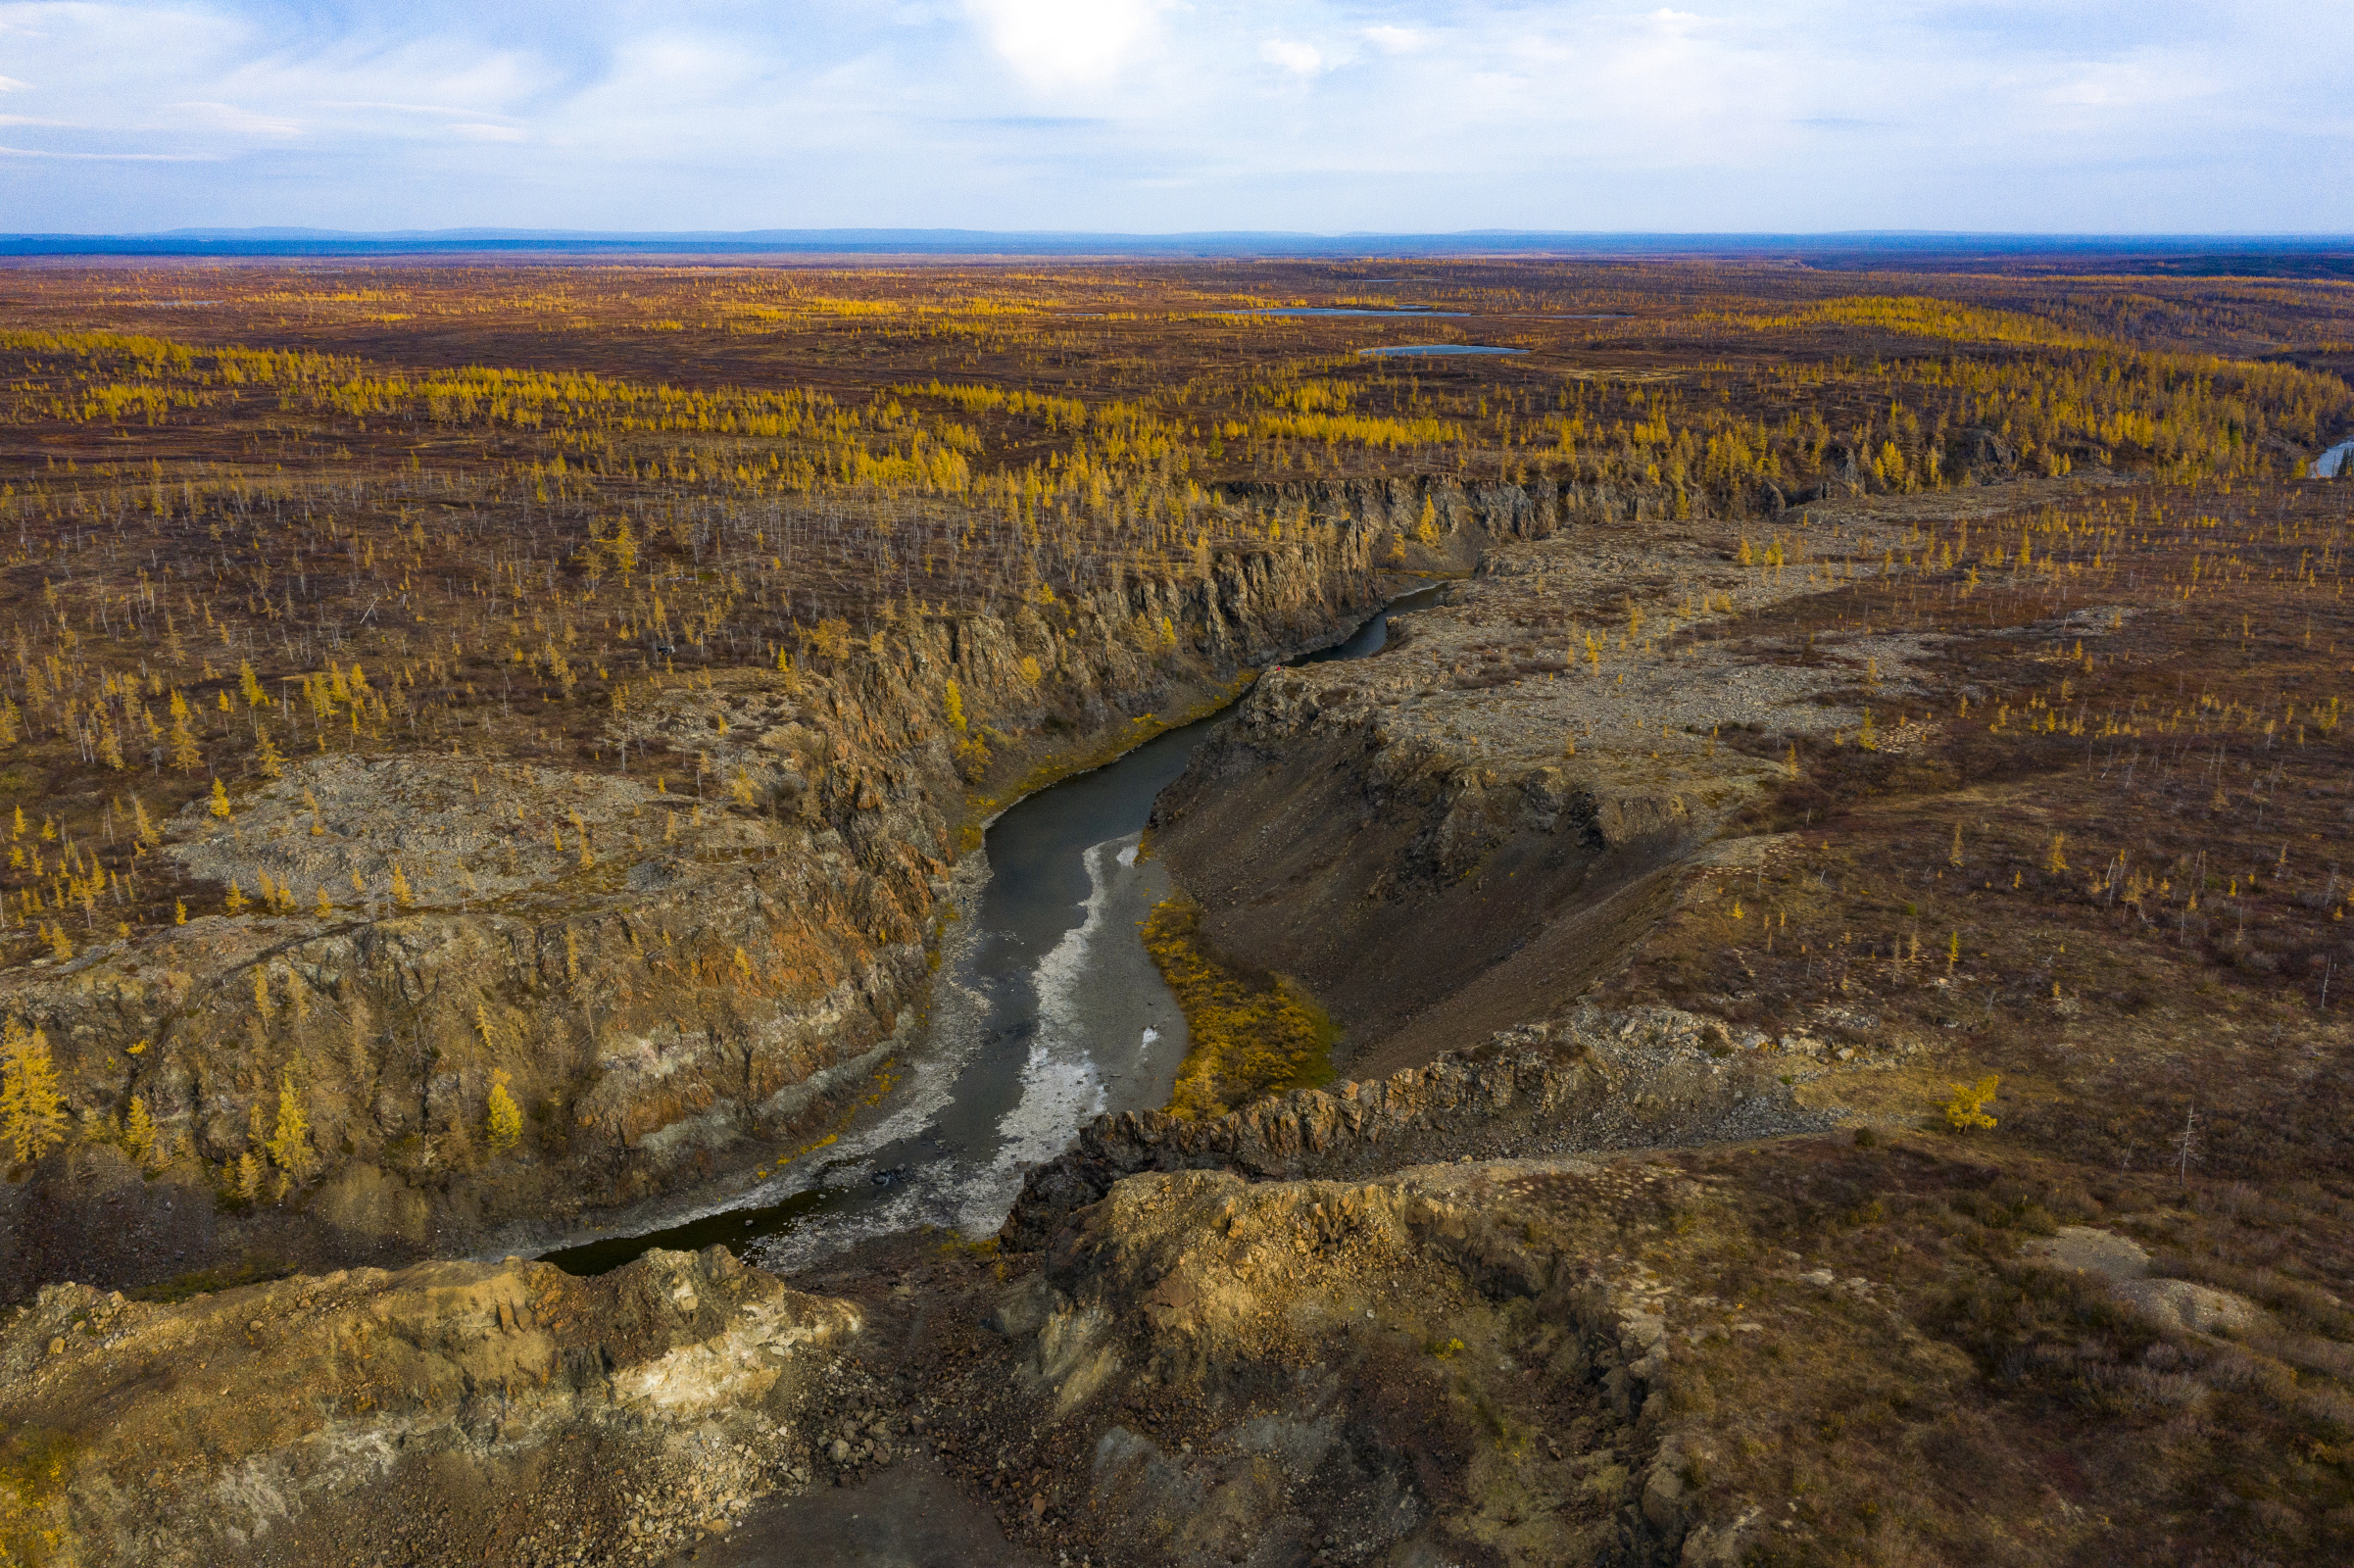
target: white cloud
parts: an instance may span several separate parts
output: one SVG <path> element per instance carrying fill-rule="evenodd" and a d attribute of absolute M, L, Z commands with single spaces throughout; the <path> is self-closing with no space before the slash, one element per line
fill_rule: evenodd
<path fill-rule="evenodd" d="M 1311 44 L 1270 37 L 1262 43 L 1259 53 L 1261 60 L 1298 74 L 1310 74 L 1324 69 L 1325 61 L 1320 51 Z"/>
<path fill-rule="evenodd" d="M 176 118 L 212 128 L 235 133 L 275 137 L 288 137 L 301 134 L 303 122 L 290 119 L 256 114 L 231 104 L 207 101 L 191 101 L 165 105 L 166 109 L 178 112 Z"/>
<path fill-rule="evenodd" d="M 380 110 L 411 114 L 435 115 L 462 119 L 478 120 L 506 118 L 481 109 L 447 106 L 375 101 L 321 100 L 313 107 L 327 110 Z"/>
<path fill-rule="evenodd" d="M 2191 69 L 2170 69 L 2135 61 L 2102 61 L 2070 76 L 2047 91 L 2046 97 L 2049 102 L 2091 108 L 2121 109 L 2176 103 L 2207 95 L 2216 89 L 2201 72 Z"/>
<path fill-rule="evenodd" d="M 111 153 L 73 152 L 22 148 L 0 145 L 0 157 L 57 161 L 87 162 L 162 162 L 178 163 L 215 161 L 211 154 Z"/>
<path fill-rule="evenodd" d="M 967 9 L 981 24 L 993 47 L 1028 83 L 1040 87 L 1097 87 L 1108 84 L 1152 33 L 1159 6 L 1152 0 L 966 0 Z"/>
<path fill-rule="evenodd" d="M 1993 8 L 1834 0 L 738 0 L 727 7 L 640 0 L 413 0 L 401 7 L 261 0 L 0 0 L 0 103 L 8 107 L 8 227 L 101 230 L 242 222 L 394 227 L 501 223 L 594 227 L 907 226 L 1378 229 L 1673 227 L 2354 228 L 2354 184 L 2311 179 L 2354 138 L 2354 109 L 2336 63 L 2354 57 L 2354 7 L 2196 7 L 2183 0 L 2000 0 Z M 129 168 L 147 160 L 188 163 L 165 175 Z"/>

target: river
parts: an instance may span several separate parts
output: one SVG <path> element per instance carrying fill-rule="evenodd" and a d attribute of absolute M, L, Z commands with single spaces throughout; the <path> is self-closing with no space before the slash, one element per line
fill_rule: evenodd
<path fill-rule="evenodd" d="M 1086 1121 L 1103 1111 L 1165 1106 L 1188 1041 L 1182 1014 L 1144 949 L 1137 928 L 1171 887 L 1164 867 L 1136 854 L 1154 800 L 1183 770 L 1195 748 L 1233 707 L 1155 737 L 1105 765 L 1037 792 L 1005 810 L 988 828 L 981 851 L 959 867 L 956 894 L 968 912 L 945 937 L 930 1013 L 891 1092 L 851 1119 L 832 1145 L 721 1200 L 679 1204 L 674 1224 L 595 1240 L 546 1254 L 572 1273 L 604 1273 L 657 1247 L 694 1250 L 717 1243 L 773 1271 L 789 1271 L 868 1237 L 932 1226 L 979 1238 L 998 1229 L 1031 1168 L 1064 1151 Z M 1388 616 L 1430 603 L 1444 584 L 1396 599 L 1342 641 L 1298 662 L 1369 657 L 1386 645 Z"/>

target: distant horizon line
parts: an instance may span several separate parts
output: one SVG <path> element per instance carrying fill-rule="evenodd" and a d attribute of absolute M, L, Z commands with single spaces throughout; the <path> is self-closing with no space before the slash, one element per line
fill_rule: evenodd
<path fill-rule="evenodd" d="M 478 226 L 364 230 L 286 225 L 202 226 L 116 233 L 66 231 L 0 233 L 0 256 L 192 256 L 240 257 L 483 253 L 1046 255 L 1120 254 L 1269 259 L 1575 253 L 1620 255 L 1669 252 L 1738 254 L 1815 250 L 1898 253 L 1984 252 L 2008 255 L 2111 251 L 2127 253 L 2288 251 L 2302 254 L 2354 248 L 2354 233 L 2198 231 L 2121 233 L 1961 229 L 1712 230 L 1476 228 L 1441 231 L 1215 229 L 1146 232 L 1111 230 L 875 227 L 646 230 Z"/>

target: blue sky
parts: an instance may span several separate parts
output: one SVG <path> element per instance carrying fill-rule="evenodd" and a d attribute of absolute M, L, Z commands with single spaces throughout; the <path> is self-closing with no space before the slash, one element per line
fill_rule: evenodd
<path fill-rule="evenodd" d="M 285 224 L 366 229 L 479 225 L 635 229 L 897 226 L 1177 231 L 1212 228 L 1439 231 L 1477 227 L 1691 230 L 2354 231 L 2354 6 L 2047 0 L 2037 4 L 1692 3 L 1691 10 L 1588 4 L 1355 4 L 1301 0 L 937 0 L 714 5 L 689 0 L 415 0 L 398 6 L 294 0 L 192 4 L 0 3 L 0 230 L 103 231 Z"/>

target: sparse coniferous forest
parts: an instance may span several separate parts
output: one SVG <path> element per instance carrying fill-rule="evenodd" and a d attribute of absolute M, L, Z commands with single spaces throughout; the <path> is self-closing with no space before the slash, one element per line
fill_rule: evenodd
<path fill-rule="evenodd" d="M 132 1406 L 157 1363 L 124 1323 L 280 1347 L 319 1327 L 317 1410 L 439 1426 L 445 1387 L 664 1399 L 672 1384 L 611 1358 L 619 1292 L 572 1252 L 651 1233 L 689 1359 L 795 1382 L 740 1323 L 811 1322 L 866 1359 L 798 1404 L 727 1383 L 728 1481 L 671 1518 L 656 1468 L 612 1511 L 534 1495 L 461 1543 L 473 1560 L 651 1562 L 762 1498 L 926 1463 L 1042 1561 L 1239 1561 L 1258 1537 L 1204 1502 L 1139 1551 L 1101 1522 L 1248 1481 L 1231 1416 L 1275 1386 L 1372 1439 L 1318 1449 L 1299 1562 L 1432 1560 L 1823 1563 L 2335 1560 L 2354 1551 L 2353 937 L 2354 484 L 2311 473 L 2354 429 L 2354 291 L 2331 275 L 2194 275 L 2125 257 L 1932 262 L 1901 271 L 1712 260 L 1571 261 L 59 265 L 0 270 L 0 1315 L 31 1348 L 0 1382 L 0 1564 L 104 1539 L 56 1369 Z M 1169 885 L 1116 920 L 1083 869 L 1073 927 L 1158 974 L 1187 1032 L 1152 1105 L 1092 1118 L 1120 1073 L 1057 1083 L 1073 1124 L 989 1150 L 1021 1193 L 998 1239 L 907 1224 L 796 1295 L 744 1264 L 792 1203 L 893 1202 L 917 1186 L 899 1115 L 946 1093 L 928 1035 L 985 896 L 984 835 L 1015 802 L 1216 711 L 1125 859 Z M 498 1355 L 397 1317 L 359 1266 L 514 1253 L 464 1306 Z M 1379 653 L 1306 663 L 1405 592 Z"/>
<path fill-rule="evenodd" d="M 1636 516 L 1766 515 L 1833 494 L 1906 494 L 2084 467 L 2183 485 L 2287 477 L 2354 409 L 2331 365 L 2354 336 L 2354 306 L 2247 284 L 2223 307 L 2191 285 L 1908 279 L 1961 296 L 1747 297 L 1766 277 L 1733 271 L 1433 264 L 1409 303 L 1467 315 L 1407 323 L 1251 315 L 1306 295 L 1376 307 L 1401 300 L 1251 267 L 1054 271 L 637 270 L 564 274 L 456 268 L 313 279 L 304 270 L 17 274 L 0 412 L 17 447 L 0 491 L 21 599 L 0 733 L 45 786 L 15 792 L 38 838 L 12 842 L 7 919 L 19 946 L 72 947 L 228 898 L 147 864 L 142 831 L 199 792 L 280 776 L 287 756 L 477 749 L 619 766 L 605 721 L 653 690 L 714 670 L 840 660 L 897 623 L 953 618 L 1137 579 L 1205 573 L 1210 557 L 1331 528 L 1315 486 L 1398 481 L 1438 497 L 1482 482 Z M 1363 359 L 1350 347 L 1472 335 L 1533 351 L 1471 374 L 1445 361 Z M 363 890 L 286 889 L 306 906 Z M 1435 543 L 1430 526 L 1398 531 L 1394 546 Z"/>

